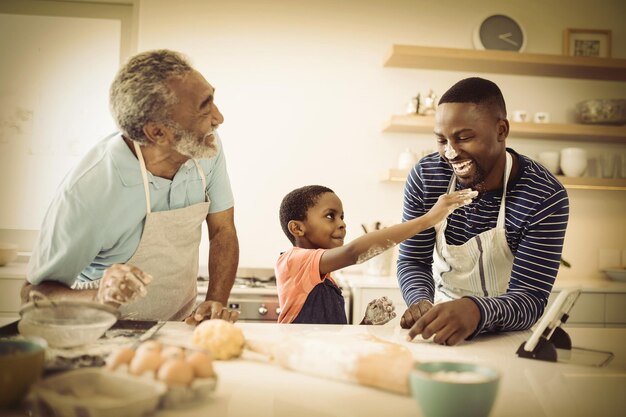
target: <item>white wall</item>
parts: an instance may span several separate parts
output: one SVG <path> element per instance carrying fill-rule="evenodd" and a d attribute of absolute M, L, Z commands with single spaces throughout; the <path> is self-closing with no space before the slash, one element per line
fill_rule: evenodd
<path fill-rule="evenodd" d="M 385 68 L 383 62 L 393 43 L 449 47 L 472 48 L 472 33 L 482 18 L 495 13 L 509 14 L 523 23 L 528 37 L 527 52 L 561 54 L 563 30 L 567 27 L 609 29 L 613 31 L 613 57 L 626 58 L 626 29 L 622 23 L 626 12 L 626 2 L 619 0 L 537 0 L 523 1 L 485 0 L 476 2 L 444 0 L 177 0 L 132 0 L 139 6 L 137 34 L 138 50 L 169 48 L 185 52 L 217 90 L 216 101 L 226 119 L 221 131 L 236 199 L 236 220 L 241 241 L 241 266 L 269 266 L 289 244 L 277 221 L 280 200 L 290 189 L 315 182 L 333 188 L 343 200 L 348 228 L 348 240 L 359 236 L 361 223 L 400 221 L 402 202 L 402 184 L 380 182 L 381 174 L 396 163 L 398 154 L 407 146 L 420 153 L 436 147 L 432 136 L 381 133 L 383 124 L 391 115 L 403 112 L 410 97 L 431 88 L 440 95 L 457 80 L 472 75 L 464 72 Z M 597 269 L 599 247 L 620 250 L 626 247 L 625 192 L 571 191 L 571 218 L 564 255 L 575 267 L 561 274 L 565 277 L 601 276 Z M 556 122 L 572 121 L 572 106 L 579 100 L 597 97 L 626 97 L 626 83 L 488 74 L 478 74 L 496 81 L 503 90 L 510 110 L 548 111 Z M 626 152 L 625 145 L 557 142 L 511 138 L 508 145 L 532 157 L 542 150 L 574 145 L 585 146 L 593 156 L 610 152 Z M 25 206 L 45 207 L 50 189 L 31 188 L 32 178 L 25 178 L 30 188 Z M 32 215 L 15 223 L 0 221 L 0 227 L 17 228 L 25 221 L 40 224 Z M 69 166 L 59 162 L 49 169 L 49 175 L 62 176 Z M 10 40 L 19 49 L 19 36 Z"/>
<path fill-rule="evenodd" d="M 217 89 L 216 102 L 226 118 L 221 133 L 227 154 L 230 173 L 236 197 L 236 220 L 240 237 L 242 266 L 272 266 L 279 252 L 290 246 L 276 219 L 280 200 L 290 189 L 315 182 L 333 188 L 343 200 L 350 240 L 360 235 L 360 223 L 376 221 L 398 222 L 402 205 L 402 184 L 381 183 L 380 174 L 396 164 L 397 156 L 406 146 L 420 152 L 436 147 L 431 135 L 384 134 L 380 129 L 389 115 L 402 113 L 409 98 L 432 87 L 439 95 L 455 82 L 471 74 L 458 72 L 384 68 L 383 61 L 393 43 L 472 48 L 472 32 L 481 19 L 493 13 L 509 13 L 524 25 L 528 37 L 527 52 L 560 54 L 564 28 L 604 28 L 613 30 L 613 57 L 626 57 L 626 35 L 623 23 L 626 7 L 623 1 L 464 1 L 368 0 L 268 1 L 245 0 L 225 1 L 179 0 L 174 8 L 168 0 L 141 1 L 138 49 L 171 48 L 186 53 Z M 598 275 L 596 247 L 626 248 L 624 212 L 625 192 L 571 191 L 572 213 L 564 255 L 574 266 L 568 275 Z M 548 111 L 556 122 L 571 121 L 573 104 L 591 97 L 626 97 L 626 83 L 602 82 L 488 74 L 481 74 L 500 84 L 511 110 Z M 572 143 L 511 139 L 509 145 L 528 155 L 536 155 L 540 150 L 564 147 Z M 626 152 L 625 145 L 599 145 L 581 144 L 594 154 L 601 152 Z"/>
<path fill-rule="evenodd" d="M 120 45 L 120 22 L 115 20 L 60 16 L 45 16 L 10 14 L 0 14 L 0 55 L 1 59 L 0 94 L 0 188 L 3 201 L 0 205 L 0 229 L 39 229 L 47 207 L 64 175 L 98 139 L 115 130 L 115 123 L 108 113 L 108 84 L 119 67 Z"/>

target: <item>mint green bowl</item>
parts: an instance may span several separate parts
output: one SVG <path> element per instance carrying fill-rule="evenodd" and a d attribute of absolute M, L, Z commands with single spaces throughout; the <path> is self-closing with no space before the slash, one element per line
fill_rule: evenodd
<path fill-rule="evenodd" d="M 497 395 L 500 377 L 499 372 L 495 369 L 479 365 L 467 363 L 443 362 L 425 362 L 416 364 L 410 375 L 410 386 L 412 395 L 416 400 L 425 417 L 485 417 L 489 415 Z"/>

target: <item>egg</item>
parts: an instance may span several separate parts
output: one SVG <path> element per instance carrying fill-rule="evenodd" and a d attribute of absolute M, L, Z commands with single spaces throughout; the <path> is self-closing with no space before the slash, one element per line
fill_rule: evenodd
<path fill-rule="evenodd" d="M 131 347 L 127 346 L 121 346 L 115 350 L 107 357 L 106 362 L 106 367 L 111 370 L 115 370 L 119 366 L 124 364 L 128 365 L 131 361 L 135 355 L 135 351 Z"/>
<path fill-rule="evenodd" d="M 130 363 L 129 369 L 131 374 L 138 375 L 142 375 L 147 372 L 154 372 L 158 369 L 162 362 L 161 356 L 158 352 L 151 350 L 144 350 L 142 351 L 137 351 L 134 356 Z"/>
<path fill-rule="evenodd" d="M 156 341 L 152 340 L 148 340 L 139 345 L 136 350 L 137 352 L 144 351 L 153 351 L 160 352 L 162 347 L 160 343 Z"/>
<path fill-rule="evenodd" d="M 194 372 L 192 366 L 184 360 L 179 358 L 167 359 L 160 367 L 157 374 L 157 379 L 162 381 L 168 385 L 189 385 L 192 381 L 194 377 Z"/>
<path fill-rule="evenodd" d="M 185 361 L 192 366 L 194 373 L 195 377 L 202 378 L 206 378 L 216 376 L 213 367 L 212 360 L 209 354 L 199 351 L 188 351 L 186 357 Z"/>
<path fill-rule="evenodd" d="M 160 354 L 163 360 L 170 359 L 185 359 L 185 354 L 183 349 L 179 347 L 173 346 L 167 346 L 162 348 Z"/>

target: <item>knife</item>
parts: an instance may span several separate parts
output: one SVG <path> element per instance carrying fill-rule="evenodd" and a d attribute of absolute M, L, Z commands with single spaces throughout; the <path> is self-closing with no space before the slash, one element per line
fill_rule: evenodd
<path fill-rule="evenodd" d="M 154 337 L 159 330 L 168 322 L 165 321 L 160 321 L 151 328 L 139 337 L 137 341 L 133 344 L 132 348 L 134 349 L 136 348 L 142 343 Z"/>

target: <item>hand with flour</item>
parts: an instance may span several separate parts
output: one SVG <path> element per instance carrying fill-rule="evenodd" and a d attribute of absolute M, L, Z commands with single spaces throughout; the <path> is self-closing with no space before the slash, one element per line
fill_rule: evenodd
<path fill-rule="evenodd" d="M 395 308 L 391 300 L 386 297 L 381 297 L 370 302 L 367 307 L 364 318 L 360 324 L 367 325 L 383 325 L 396 317 Z"/>
<path fill-rule="evenodd" d="M 189 316 L 184 319 L 185 323 L 192 325 L 197 325 L 205 320 L 217 319 L 221 319 L 232 323 L 236 322 L 239 317 L 239 310 L 232 310 L 226 307 L 221 302 L 210 300 L 206 300 L 197 306 L 193 312 Z"/>
<path fill-rule="evenodd" d="M 101 280 L 96 297 L 96 301 L 116 307 L 128 303 L 137 298 L 146 296 L 147 292 L 146 286 L 153 280 L 152 276 L 131 265 L 125 264 L 115 264 L 105 270 Z"/>

